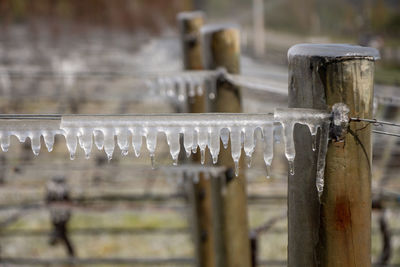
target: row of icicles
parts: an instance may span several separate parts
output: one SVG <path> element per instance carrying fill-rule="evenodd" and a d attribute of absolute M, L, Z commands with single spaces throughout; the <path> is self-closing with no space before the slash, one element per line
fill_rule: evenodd
<path fill-rule="evenodd" d="M 188 157 L 199 148 L 201 155 L 201 164 L 205 163 L 205 151 L 208 146 L 214 164 L 217 163 L 220 150 L 220 139 L 225 150 L 230 140 L 232 157 L 235 164 L 235 174 L 239 173 L 239 160 L 243 149 L 249 163 L 257 143 L 263 143 L 264 159 L 268 171 L 271 165 L 273 157 L 273 145 L 278 136 L 277 130 L 282 130 L 285 147 L 285 154 L 289 162 L 290 173 L 294 175 L 294 166 L 295 150 L 293 136 L 294 125 L 298 123 L 308 126 L 312 137 L 312 149 L 315 150 L 317 146 L 316 132 L 321 129 L 319 148 L 317 179 L 321 182 L 317 189 L 322 191 L 323 183 L 323 175 L 330 120 L 330 114 L 319 110 L 297 109 L 276 109 L 274 114 L 173 114 L 161 115 L 83 116 L 63 116 L 59 119 L 23 119 L 0 120 L 0 143 L 3 151 L 7 151 L 10 144 L 10 136 L 14 134 L 22 143 L 26 138 L 30 138 L 33 152 L 38 155 L 41 145 L 41 137 L 42 135 L 46 146 L 51 152 L 54 142 L 54 136 L 58 134 L 65 136 L 71 159 L 75 157 L 78 145 L 84 150 L 86 157 L 90 156 L 93 144 L 100 150 L 104 150 L 110 160 L 115 149 L 115 139 L 123 155 L 127 155 L 131 145 L 136 156 L 140 156 L 143 136 L 153 164 L 156 150 L 158 133 L 165 133 L 173 161 L 176 165 L 181 148 L 180 140 L 183 136 L 183 146 Z"/>

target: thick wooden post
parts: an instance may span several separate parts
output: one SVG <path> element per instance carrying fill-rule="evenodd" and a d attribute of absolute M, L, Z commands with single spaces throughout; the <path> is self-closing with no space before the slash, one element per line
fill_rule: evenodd
<path fill-rule="evenodd" d="M 218 161 L 220 165 L 229 166 L 231 171 L 227 171 L 226 179 L 226 184 L 219 188 L 222 211 L 222 227 L 216 226 L 215 227 L 223 230 L 222 240 L 222 244 L 216 245 L 217 253 L 217 266 L 242 267 L 250 267 L 250 246 L 247 215 L 246 182 L 243 169 L 243 151 L 240 163 L 240 167 L 239 177 L 234 177 L 233 171 L 234 165 L 231 155 L 230 144 L 228 149 L 224 149 L 221 143 L 221 150 Z M 223 66 L 230 73 L 239 73 L 240 45 L 239 31 L 235 26 L 229 25 L 221 25 L 211 26 L 202 27 L 203 53 L 203 64 L 206 69 L 215 69 Z M 218 112 L 241 112 L 240 89 L 222 80 L 217 83 L 217 91 L 213 111 Z M 214 200 L 217 206 L 220 202 Z"/>
<path fill-rule="evenodd" d="M 308 129 L 299 125 L 295 127 L 294 135 L 296 152 L 295 164 L 295 175 L 289 176 L 288 191 L 288 211 L 289 227 L 288 266 L 339 266 L 343 267 L 352 266 L 371 266 L 371 132 L 370 125 L 358 122 L 350 124 L 350 129 L 343 142 L 330 141 L 326 159 L 325 186 L 320 203 L 315 184 L 316 162 L 316 153 L 311 150 L 311 139 Z M 329 109 L 336 103 L 344 103 L 350 108 L 350 117 L 372 118 L 374 62 L 378 54 L 375 49 L 356 46 L 303 44 L 292 47 L 288 52 L 289 64 L 289 107 L 304 108 Z"/>
<path fill-rule="evenodd" d="M 198 182 L 193 181 L 189 181 L 191 205 L 193 210 L 192 226 L 193 228 L 193 236 L 196 248 L 196 264 L 200 267 L 210 267 L 214 266 L 215 258 L 212 216 L 211 193 L 211 179 L 205 179 L 204 174 L 200 173 Z M 180 31 L 184 70 L 199 70 L 203 68 L 201 50 L 200 29 L 204 23 L 204 16 L 203 12 L 183 12 L 178 14 L 178 23 Z M 207 112 L 205 103 L 206 99 L 204 94 L 188 99 L 188 108 L 190 113 L 203 113 Z M 200 163 L 200 153 L 198 150 L 197 153 L 192 155 L 194 162 Z M 209 157 L 207 152 L 207 159 Z"/>

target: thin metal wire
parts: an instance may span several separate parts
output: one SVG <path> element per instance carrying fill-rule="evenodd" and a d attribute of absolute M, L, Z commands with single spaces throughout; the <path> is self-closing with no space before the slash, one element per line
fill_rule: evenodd
<path fill-rule="evenodd" d="M 376 119 L 366 119 L 360 118 L 356 117 L 358 118 L 350 118 L 350 122 L 352 121 L 361 122 L 361 121 L 370 123 L 374 124 L 383 125 L 387 125 L 391 126 L 400 127 L 400 124 L 394 123 L 395 122 L 380 121 Z"/>
<path fill-rule="evenodd" d="M 400 134 L 393 133 L 381 131 L 375 130 L 374 130 L 371 132 L 378 134 L 391 136 L 400 137 Z"/>
<path fill-rule="evenodd" d="M 30 120 L 60 120 L 62 117 L 62 115 L 56 114 L 0 114 L 0 119 L 7 119 Z"/>

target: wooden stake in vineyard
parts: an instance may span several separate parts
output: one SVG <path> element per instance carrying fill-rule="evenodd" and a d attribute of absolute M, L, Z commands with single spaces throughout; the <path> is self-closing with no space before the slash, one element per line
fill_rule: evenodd
<path fill-rule="evenodd" d="M 289 245 L 288 250 L 288 266 L 339 266 L 343 267 L 352 266 L 371 267 L 371 125 L 360 122 L 351 122 L 348 130 L 342 142 L 330 141 L 326 161 L 324 190 L 320 201 L 317 193 L 315 179 L 317 154 L 311 150 L 311 137 L 307 128 L 297 125 L 294 132 L 296 154 L 294 175 L 289 175 L 288 192 Z M 379 54 L 375 49 L 356 46 L 303 44 L 292 47 L 289 51 L 289 108 L 300 108 L 329 109 L 336 103 L 344 103 L 350 108 L 349 117 L 372 118 L 374 63 Z"/>
<path fill-rule="evenodd" d="M 234 171 L 235 167 L 231 155 L 229 143 L 228 149 L 224 149 L 221 142 L 221 151 L 219 155 L 219 164 L 230 168 L 226 176 L 226 183 L 221 185 L 221 179 L 212 179 L 213 188 L 214 227 L 215 231 L 221 234 L 215 235 L 216 253 L 216 266 L 243 267 L 250 267 L 250 244 L 248 234 L 246 187 L 246 182 L 243 170 L 244 162 L 243 151 L 240 161 L 239 177 L 234 177 Z M 229 73 L 235 74 L 239 73 L 240 45 L 239 31 L 236 26 L 230 25 L 209 25 L 202 28 L 203 65 L 205 69 L 213 70 L 222 67 L 226 69 Z M 217 90 L 213 105 L 213 112 L 227 112 L 236 113 L 241 112 L 241 107 L 240 92 L 239 88 L 227 82 L 220 80 L 217 84 Z"/>
<path fill-rule="evenodd" d="M 196 265 L 200 267 L 210 267 L 214 266 L 215 256 L 212 216 L 211 193 L 211 179 L 205 179 L 204 175 L 200 173 L 198 182 L 190 181 L 190 201 L 192 205 L 193 212 L 192 221 L 193 233 L 196 249 Z M 178 14 L 178 24 L 181 36 L 181 41 L 184 70 L 200 70 L 203 68 L 201 50 L 200 29 L 204 24 L 204 12 L 183 12 Z M 206 99 L 205 94 L 201 95 L 197 95 L 192 98 L 188 98 L 188 108 L 190 113 L 203 113 L 207 112 L 205 103 Z M 200 153 L 198 150 L 197 153 L 192 155 L 194 162 L 200 163 Z M 206 159 L 209 159 L 209 154 L 207 150 Z"/>

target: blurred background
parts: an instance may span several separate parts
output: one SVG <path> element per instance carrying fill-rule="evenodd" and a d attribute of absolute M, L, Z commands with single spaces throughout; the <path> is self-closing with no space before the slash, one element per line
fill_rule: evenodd
<path fill-rule="evenodd" d="M 388 100 L 376 104 L 376 117 L 399 121 L 398 103 L 389 99 L 400 92 L 400 1 L 394 0 L 115 0 L 0 0 L 0 113 L 85 114 L 166 113 L 182 110 L 176 101 L 159 96 L 147 95 L 143 81 L 148 73 L 154 74 L 182 70 L 182 58 L 176 16 L 180 11 L 201 10 L 205 12 L 207 23 L 234 23 L 240 25 L 242 50 L 241 61 L 241 72 L 246 75 L 268 78 L 287 86 L 287 50 L 294 44 L 307 42 L 318 43 L 350 43 L 378 48 L 382 58 L 376 65 L 376 87 L 388 92 Z M 8 153 L 0 151 L 0 262 L 5 266 L 71 266 L 62 260 L 71 256 L 88 260 L 77 265 L 114 266 L 118 264 L 130 266 L 192 266 L 195 250 L 190 232 L 191 216 L 184 174 L 164 168 L 151 170 L 148 152 L 144 147 L 139 158 L 133 156 L 121 157 L 119 151 L 115 151 L 113 160 L 108 162 L 103 152 L 95 152 L 88 161 L 80 149 L 76 161 L 70 161 L 63 138 L 56 139 L 55 151 L 48 153 L 43 147 L 40 156 L 33 155 L 28 141 L 21 145 L 15 137 Z M 274 160 L 272 177 L 266 181 L 261 148 L 259 147 L 255 153 L 252 168 L 246 170 L 248 181 L 248 215 L 250 227 L 258 233 L 258 266 L 286 266 L 287 234 L 286 204 L 287 164 L 280 148 Z M 376 204 L 373 214 L 373 261 L 383 263 L 378 266 L 400 266 L 400 185 L 398 174 L 400 149 L 396 138 L 375 137 L 373 191 Z M 261 95 L 243 92 L 244 112 L 267 112 L 278 106 L 286 106 L 286 98 L 267 94 Z M 172 166 L 166 141 L 161 140 L 157 154 L 157 165 Z M 109 72 L 113 75 L 78 75 L 89 71 Z M 51 209 L 51 203 L 60 199 L 63 205 Z"/>

